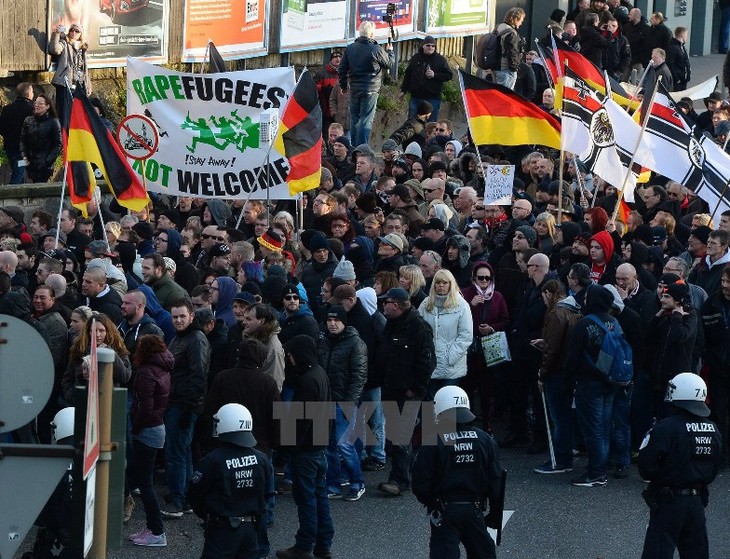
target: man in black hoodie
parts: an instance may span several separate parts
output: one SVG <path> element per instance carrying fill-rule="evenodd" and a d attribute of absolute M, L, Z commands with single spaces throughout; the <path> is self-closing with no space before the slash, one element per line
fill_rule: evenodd
<path fill-rule="evenodd" d="M 602 345 L 605 332 L 588 315 L 592 315 L 605 324 L 606 328 L 618 327 L 614 319 L 609 314 L 614 298 L 610 291 L 602 286 L 592 285 L 587 290 L 585 312 L 586 316 L 577 322 L 573 330 L 564 369 L 566 373 L 566 390 L 575 387 L 575 401 L 578 423 L 583 435 L 588 454 L 588 467 L 586 472 L 572 480 L 573 485 L 584 487 L 594 487 L 606 485 L 606 478 L 612 407 L 616 389 L 594 365 Z"/>
<path fill-rule="evenodd" d="M 329 380 L 323 368 L 319 365 L 315 340 L 305 335 L 296 335 L 284 347 L 286 358 L 294 371 L 296 380 L 292 402 L 301 402 L 306 419 L 297 419 L 295 433 L 282 432 L 282 446 L 289 449 L 290 454 L 293 486 L 292 493 L 299 512 L 299 528 L 295 537 L 295 544 L 290 548 L 277 551 L 275 555 L 281 559 L 311 559 L 313 550 L 317 558 L 331 558 L 330 548 L 334 534 L 334 530 L 326 488 L 327 461 L 325 451 L 329 437 L 329 423 L 320 413 L 317 421 L 311 419 L 313 409 L 319 402 L 330 402 L 331 396 Z M 328 428 L 322 431 L 320 420 L 324 420 Z M 287 429 L 288 424 L 283 424 L 281 429 Z"/>

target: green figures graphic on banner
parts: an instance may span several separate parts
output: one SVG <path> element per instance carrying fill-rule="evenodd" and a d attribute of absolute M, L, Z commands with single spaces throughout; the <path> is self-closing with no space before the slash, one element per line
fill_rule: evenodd
<path fill-rule="evenodd" d="M 260 140 L 259 122 L 255 122 L 248 116 L 241 118 L 237 113 L 236 109 L 227 116 L 217 117 L 213 114 L 207 119 L 203 117 L 192 119 L 189 112 L 180 127 L 184 130 L 188 129 L 198 134 L 192 137 L 191 144 L 186 146 L 187 150 L 195 154 L 198 144 L 205 144 L 222 151 L 233 145 L 242 153 L 249 148 L 259 148 Z"/>

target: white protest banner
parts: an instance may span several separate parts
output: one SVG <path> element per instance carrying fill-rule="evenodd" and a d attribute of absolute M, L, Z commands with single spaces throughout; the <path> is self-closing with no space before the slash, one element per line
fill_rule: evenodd
<path fill-rule="evenodd" d="M 209 74 L 180 73 L 129 58 L 128 62 L 127 113 L 145 115 L 155 123 L 159 132 L 159 147 L 152 157 L 143 162 L 130 160 L 133 169 L 142 176 L 143 170 L 148 191 L 173 195 L 228 199 L 266 199 L 268 184 L 270 199 L 291 199 L 285 179 L 290 169 L 286 158 L 260 141 L 259 121 L 261 113 L 268 109 L 283 108 L 295 85 L 294 68 L 278 68 Z M 271 159 L 265 167 L 267 152 Z"/>
<path fill-rule="evenodd" d="M 485 175 L 485 184 L 484 205 L 512 205 L 513 184 L 515 171 L 515 165 L 490 165 L 486 168 Z"/>

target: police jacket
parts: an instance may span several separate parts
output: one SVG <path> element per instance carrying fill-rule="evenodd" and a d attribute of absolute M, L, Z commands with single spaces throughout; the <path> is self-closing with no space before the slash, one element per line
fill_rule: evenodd
<path fill-rule="evenodd" d="M 267 490 L 273 472 L 271 464 L 267 456 L 254 448 L 245 448 L 224 442 L 221 447 L 211 452 L 202 459 L 193 475 L 187 498 L 197 516 L 205 518 L 209 515 L 220 517 L 233 517 L 250 515 L 261 516 L 265 510 Z"/>
<path fill-rule="evenodd" d="M 417 53 L 411 58 L 405 71 L 401 88 L 402 93 L 410 93 L 412 97 L 422 99 L 441 99 L 443 84 L 452 79 L 453 74 L 445 57 L 435 51 L 431 54 L 425 54 L 422 46 Z M 434 78 L 426 78 L 425 74 L 427 65 L 434 73 Z"/>
<path fill-rule="evenodd" d="M 730 303 L 724 297 L 721 292 L 716 292 L 702 305 L 701 316 L 705 339 L 705 350 L 704 355 L 705 361 L 713 372 L 730 371 Z"/>
<path fill-rule="evenodd" d="M 319 363 L 329 376 L 332 398 L 336 401 L 360 403 L 363 388 L 367 380 L 368 363 L 367 354 L 367 348 L 355 329 L 351 326 L 347 326 L 343 332 L 337 335 L 330 334 L 326 329 L 320 333 L 317 347 Z"/>
<path fill-rule="evenodd" d="M 716 425 L 707 419 L 695 415 L 687 411 L 678 409 L 676 413 L 657 422 L 647 436 L 639 453 L 637 463 L 642 479 L 651 480 L 651 485 L 657 487 L 688 488 L 706 485 L 713 481 L 719 470 L 721 458 L 721 439 Z"/>
<path fill-rule="evenodd" d="M 446 445 L 440 436 L 437 445 L 423 445 L 418 451 L 412 469 L 412 489 L 416 498 L 430 509 L 437 507 L 437 500 L 444 504 L 450 501 L 473 502 L 489 502 L 492 507 L 497 503 L 500 495 L 501 471 L 498 448 L 493 438 L 482 430 L 459 423 L 456 430 L 444 435 Z"/>
<path fill-rule="evenodd" d="M 61 128 L 59 120 L 51 115 L 49 111 L 43 116 L 38 117 L 34 115 L 27 117 L 23 123 L 20 140 L 20 151 L 22 156 L 28 159 L 30 168 L 36 170 L 43 170 L 52 168 L 62 149 Z"/>
<path fill-rule="evenodd" d="M 139 435 L 144 428 L 164 425 L 164 414 L 167 409 L 170 391 L 170 373 L 174 366 L 174 356 L 168 351 L 152 355 L 136 369 L 133 387 L 133 399 L 131 411 L 131 429 L 133 434 Z"/>
<path fill-rule="evenodd" d="M 378 93 L 382 84 L 382 73 L 393 65 L 395 58 L 393 51 L 386 51 L 374 40 L 360 36 L 352 43 L 346 47 L 338 69 L 340 87 L 344 90 L 350 89 L 357 93 Z"/>
<path fill-rule="evenodd" d="M 180 407 L 187 412 L 201 413 L 207 386 L 207 377 L 210 355 L 210 346 L 205 334 L 193 323 L 184 332 L 179 332 L 169 345 L 169 349 L 175 359 L 175 365 L 171 375 L 171 383 L 170 406 Z"/>
<path fill-rule="evenodd" d="M 433 331 L 428 323 L 424 321 L 416 309 L 411 308 L 398 318 L 388 319 L 385 327 L 378 341 L 376 356 L 379 369 L 383 375 L 383 398 L 405 399 L 407 390 L 412 390 L 418 400 L 422 399 L 425 394 L 427 386 L 436 365 Z"/>

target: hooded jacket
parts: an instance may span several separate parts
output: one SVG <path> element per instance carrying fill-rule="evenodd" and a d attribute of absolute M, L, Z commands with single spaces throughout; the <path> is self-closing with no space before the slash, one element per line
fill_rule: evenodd
<path fill-rule="evenodd" d="M 305 335 L 298 335 L 291 339 L 284 348 L 285 353 L 293 358 L 294 362 L 293 369 L 296 380 L 292 402 L 303 402 L 306 418 L 306 408 L 309 402 L 328 402 L 332 401 L 329 378 L 323 368 L 319 365 L 316 344 L 313 339 Z M 296 436 L 295 451 L 325 450 L 328 440 L 314 441 L 313 421 L 309 419 L 297 419 L 296 424 Z M 286 441 L 282 441 L 282 446 L 286 445 Z"/>
<path fill-rule="evenodd" d="M 148 335 L 156 335 L 164 339 L 163 331 L 158 327 L 153 319 L 149 315 L 145 313 L 137 324 L 131 325 L 125 318 L 117 327 L 127 349 L 132 357 L 136 350 L 137 342 L 141 336 Z"/>
<path fill-rule="evenodd" d="M 319 363 L 326 372 L 329 379 L 332 397 L 335 401 L 360 403 L 363 389 L 367 380 L 368 372 L 368 364 L 367 347 L 356 331 L 352 326 L 347 326 L 341 334 L 333 335 L 326 329 L 320 332 L 317 347 Z"/>
<path fill-rule="evenodd" d="M 212 198 L 206 200 L 206 204 L 215 224 L 220 227 L 225 227 L 229 226 L 229 222 L 231 215 L 231 211 L 229 206 L 221 200 Z"/>
<path fill-rule="evenodd" d="M 146 297 L 146 303 L 145 310 L 163 332 L 165 341 L 168 346 L 176 335 L 176 332 L 172 323 L 171 314 L 161 306 L 152 288 L 145 284 L 138 288 Z"/>
<path fill-rule="evenodd" d="M 263 373 L 262 366 L 266 358 L 266 347 L 260 341 L 245 337 L 238 346 L 239 358 L 235 367 L 219 372 L 211 382 L 205 403 L 205 422 L 211 424 L 213 415 L 224 405 L 230 403 L 238 403 L 246 407 L 251 413 L 253 421 L 253 434 L 256 439 L 258 448 L 267 453 L 278 444 L 278 426 L 274 419 L 274 402 L 280 401 L 280 393 L 275 381 L 271 376 Z"/>
<path fill-rule="evenodd" d="M 444 253 L 442 264 L 443 268 L 449 270 L 454 276 L 460 289 L 463 289 L 471 285 L 473 264 L 470 260 L 471 253 L 471 249 L 469 241 L 466 237 L 457 234 L 449 238 L 447 242 L 447 252 L 449 247 L 456 246 L 459 251 L 457 261 L 450 261 L 447 257 L 447 253 Z"/>
<path fill-rule="evenodd" d="M 544 342 L 542 361 L 539 371 L 539 378 L 544 381 L 547 377 L 561 373 L 567 354 L 571 333 L 575 325 L 581 317 L 581 309 L 573 297 L 569 296 L 558 302 L 545 318 L 542 338 Z"/>
<path fill-rule="evenodd" d="M 170 374 L 173 369 L 175 361 L 173 356 L 168 350 L 164 352 L 152 355 L 150 359 L 136 368 L 132 394 L 133 398 L 131 412 L 131 427 L 133 435 L 139 435 L 144 428 L 153 427 L 164 425 L 164 414 L 167 408 L 170 392 Z"/>
<path fill-rule="evenodd" d="M 325 279 L 331 276 L 337 266 L 338 262 L 334 254 L 330 249 L 328 260 L 322 264 L 313 259 L 306 263 L 301 273 L 300 280 L 306 290 L 309 303 L 314 312 L 316 312 L 320 298 L 321 289 Z"/>
<path fill-rule="evenodd" d="M 503 22 L 496 27 L 495 32 L 499 37 L 501 49 L 501 56 L 500 69 L 514 72 L 518 71 L 521 61 L 520 37 L 515 27 Z"/>
<path fill-rule="evenodd" d="M 676 375 L 683 372 L 694 371 L 693 362 L 693 355 L 695 344 L 698 339 L 698 315 L 694 308 L 689 308 L 686 316 L 673 312 L 667 316 L 666 312 L 659 316 L 654 315 L 649 321 L 645 329 L 648 334 L 645 339 L 645 369 L 654 381 L 656 389 L 663 394 L 666 387 L 666 383 Z"/>
<path fill-rule="evenodd" d="M 649 256 L 649 249 L 645 244 L 635 241 L 631 242 L 631 243 L 631 257 L 629 261 L 635 268 L 637 271 L 637 275 L 642 286 L 651 291 L 657 288 L 657 278 L 643 267 L 647 261 Z"/>
<path fill-rule="evenodd" d="M 615 323 L 609 312 L 614 300 L 612 293 L 604 287 L 596 285 L 592 285 L 587 288 L 585 317 L 578 320 L 574 327 L 571 335 L 564 367 L 566 384 L 570 385 L 576 380 L 585 379 L 602 380 L 608 386 L 605 376 L 591 364 L 596 361 L 606 333 L 586 315 L 593 314 L 605 324 L 607 328 L 612 328 Z M 586 357 L 586 353 L 591 358 L 591 363 Z"/>
<path fill-rule="evenodd" d="M 180 248 L 183 243 L 182 235 L 175 229 L 168 229 L 164 231 L 168 237 L 168 243 L 166 256 L 173 259 L 176 263 L 175 280 L 187 293 L 191 293 L 194 287 L 198 286 L 198 272 L 194 265 L 187 261 L 180 253 Z"/>
<path fill-rule="evenodd" d="M 428 298 L 420 305 L 419 312 L 425 321 L 430 325 L 434 335 L 434 345 L 437 363 L 431 378 L 436 379 L 457 379 L 465 376 L 467 372 L 467 352 L 473 341 L 473 329 L 472 316 L 469 304 L 459 295 L 457 299 L 457 306 L 446 309 L 434 305 L 431 310 L 427 310 Z"/>
<path fill-rule="evenodd" d="M 324 68 L 315 74 L 314 79 L 321 109 L 325 119 L 332 119 L 333 115 L 330 109 L 330 97 L 333 87 L 337 84 L 338 78 L 338 69 L 329 61 Z"/>
<path fill-rule="evenodd" d="M 590 265 L 591 269 L 591 278 L 594 282 L 602 284 L 611 284 L 615 283 L 615 272 L 618 265 L 618 258 L 614 258 L 614 243 L 613 239 L 608 231 L 601 231 L 592 236 L 591 241 L 596 241 L 601 247 L 605 256 L 605 262 L 603 266 L 599 266 L 592 261 Z"/>
<path fill-rule="evenodd" d="M 234 296 L 239 292 L 238 286 L 233 278 L 222 276 L 216 279 L 219 288 L 218 295 L 218 301 L 215 306 L 215 317 L 222 320 L 228 329 L 236 323 L 236 320 L 233 314 L 232 304 Z"/>
<path fill-rule="evenodd" d="M 279 335 L 280 342 L 284 345 L 290 340 L 298 335 L 307 335 L 315 340 L 319 335 L 320 327 L 311 310 L 308 305 L 302 302 L 298 310 L 293 314 L 288 314 L 285 310 L 281 312 L 279 320 L 281 328 Z"/>
<path fill-rule="evenodd" d="M 161 277 L 155 279 L 151 282 L 147 282 L 153 289 L 157 299 L 162 306 L 169 311 L 172 303 L 179 299 L 188 297 L 187 292 L 178 284 L 173 279 L 169 272 L 166 271 Z"/>
<path fill-rule="evenodd" d="M 385 51 L 375 40 L 360 36 L 352 43 L 346 47 L 338 69 L 339 83 L 342 90 L 350 88 L 355 93 L 378 93 L 382 84 L 382 74 L 392 66 L 395 60 L 393 50 Z"/>

